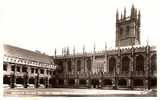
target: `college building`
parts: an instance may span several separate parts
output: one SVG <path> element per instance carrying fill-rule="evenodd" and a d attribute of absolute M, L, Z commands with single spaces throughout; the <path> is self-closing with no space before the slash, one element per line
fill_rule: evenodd
<path fill-rule="evenodd" d="M 119 15 L 118 9 L 116 15 L 116 36 L 115 43 L 116 47 L 113 49 L 108 49 L 105 43 L 103 51 L 96 51 L 95 44 L 93 47 L 93 52 L 91 53 L 85 51 L 85 46 L 83 49 L 83 53 L 75 53 L 75 47 L 71 55 L 69 48 L 62 48 L 62 55 L 57 55 L 55 50 L 55 56 L 49 56 L 44 54 L 31 51 L 12 46 L 8 45 L 4 45 L 3 78 L 3 82 L 5 87 L 14 88 L 22 87 L 23 88 L 93 88 L 116 89 L 133 89 L 137 88 L 146 89 L 157 88 L 157 54 L 156 47 L 148 44 L 147 42 L 145 46 L 141 46 L 140 35 L 140 31 L 141 13 L 133 5 L 131 9 L 131 13 L 128 17 L 126 14 L 126 9 L 124 9 L 124 14 Z"/>

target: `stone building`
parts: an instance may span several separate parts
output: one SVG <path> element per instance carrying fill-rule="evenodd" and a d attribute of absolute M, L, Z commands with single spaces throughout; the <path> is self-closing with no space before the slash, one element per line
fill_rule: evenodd
<path fill-rule="evenodd" d="M 8 45 L 4 45 L 4 49 L 3 66 L 3 83 L 5 88 L 9 87 L 14 88 L 36 88 L 53 87 L 52 84 L 52 77 L 51 77 L 54 72 L 54 71 L 56 68 L 53 61 L 49 56 L 35 52 L 27 50 L 12 46 Z"/>
<path fill-rule="evenodd" d="M 97 88 L 120 89 L 124 88 L 128 89 L 141 88 L 145 88 L 149 89 L 154 87 L 155 89 L 157 82 L 157 75 L 156 77 L 157 69 L 157 64 L 156 60 L 157 60 L 156 48 L 147 44 L 146 46 L 141 46 L 140 43 L 140 15 L 141 17 L 140 10 L 137 15 L 137 9 L 132 6 L 130 16 L 126 17 L 126 9 L 124 9 L 124 15 L 121 14 L 121 18 L 119 18 L 119 13 L 117 10 L 116 17 L 116 46 L 115 48 L 111 50 L 107 49 L 107 45 L 106 44 L 104 50 L 96 52 L 95 47 L 92 53 L 87 53 L 84 49 L 82 54 L 75 54 L 75 50 L 73 50 L 73 54 L 69 54 L 69 49 L 67 48 L 62 50 L 63 54 L 58 56 L 58 55 L 53 56 L 53 59 L 56 65 L 58 66 L 56 70 L 55 79 L 55 87 L 62 87 L 85 88 Z"/>
<path fill-rule="evenodd" d="M 32 87 L 34 88 L 47 87 L 45 88 L 52 87 L 57 87 L 61 88 L 65 87 L 76 88 L 95 88 L 118 89 L 129 89 L 140 88 L 144 89 L 144 88 L 148 89 L 157 87 L 157 56 L 156 47 L 148 45 L 144 46 L 140 46 L 140 22 L 141 16 L 140 11 L 133 7 L 131 8 L 131 12 L 130 16 L 126 16 L 126 8 L 124 11 L 124 15 L 121 15 L 121 18 L 119 18 L 119 14 L 117 10 L 116 17 L 116 42 L 115 40 L 116 47 L 113 49 L 108 49 L 105 43 L 104 50 L 100 51 L 96 51 L 95 45 L 94 44 L 93 52 L 89 53 L 85 51 L 85 47 L 83 47 L 83 53 L 78 53 L 80 54 L 75 53 L 75 47 L 71 55 L 68 48 L 64 48 L 62 51 L 62 55 L 56 55 L 56 49 L 55 52 L 55 56 L 48 56 L 44 54 L 38 53 L 31 51 L 8 45 L 4 45 L 4 59 L 3 70 L 4 74 L 3 77 L 4 81 L 4 86 L 9 86 L 13 88 L 21 85 L 21 87 L 28 88 Z"/>

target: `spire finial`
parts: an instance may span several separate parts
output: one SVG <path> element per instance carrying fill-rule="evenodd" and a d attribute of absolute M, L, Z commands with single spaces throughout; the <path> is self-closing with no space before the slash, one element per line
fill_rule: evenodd
<path fill-rule="evenodd" d="M 94 53 L 96 48 L 95 42 L 94 40 Z"/>
<path fill-rule="evenodd" d="M 147 35 L 147 40 L 146 43 L 147 41 L 147 46 L 149 46 L 149 37 Z"/>
<path fill-rule="evenodd" d="M 119 18 L 119 13 L 117 8 L 116 15 L 116 19 L 118 22 Z"/>
<path fill-rule="evenodd" d="M 105 52 L 107 49 L 107 42 L 105 42 Z"/>
<path fill-rule="evenodd" d="M 124 9 L 124 20 L 126 17 L 126 6 Z"/>
<path fill-rule="evenodd" d="M 83 53 L 85 53 L 85 45 L 83 45 Z"/>
<path fill-rule="evenodd" d="M 131 16 L 133 19 L 135 11 L 134 4 L 132 4 L 131 12 Z"/>
<path fill-rule="evenodd" d="M 56 49 L 55 47 L 55 49 L 55 57 L 57 52 Z"/>
<path fill-rule="evenodd" d="M 73 53 L 75 56 L 75 46 L 73 46 Z"/>

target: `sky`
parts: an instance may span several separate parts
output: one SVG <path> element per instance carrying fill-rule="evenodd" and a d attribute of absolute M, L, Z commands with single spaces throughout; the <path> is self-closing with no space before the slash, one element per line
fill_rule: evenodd
<path fill-rule="evenodd" d="M 82 52 L 84 45 L 87 52 L 92 52 L 94 44 L 95 43 L 97 51 L 103 50 L 105 46 L 105 42 L 107 42 L 107 48 L 115 48 L 115 24 L 116 18 L 115 14 L 117 9 L 121 12 L 123 12 L 123 10 L 126 6 L 127 15 L 130 15 L 130 11 L 132 4 L 141 11 L 141 39 L 142 45 L 146 45 L 147 37 L 149 41 L 149 44 L 157 45 L 160 43 L 159 39 L 160 35 L 159 31 L 160 13 L 159 14 L 160 5 L 159 7 L 160 1 L 158 0 L 4 0 L 0 2 L 0 39 L 1 43 L 8 44 L 16 46 L 33 51 L 38 50 L 49 55 L 54 55 L 55 48 L 57 49 L 57 53 L 61 55 L 62 48 L 69 47 L 72 53 L 74 45 L 77 52 Z"/>

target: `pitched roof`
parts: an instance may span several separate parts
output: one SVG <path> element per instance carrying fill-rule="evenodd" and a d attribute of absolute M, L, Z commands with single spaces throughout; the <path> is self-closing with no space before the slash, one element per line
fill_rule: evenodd
<path fill-rule="evenodd" d="M 22 57 L 20 58 L 31 60 L 40 62 L 49 64 L 53 64 L 53 60 L 47 55 L 39 53 L 32 51 L 17 47 L 5 44 L 3 45 L 4 49 L 4 55 L 14 57 Z"/>

